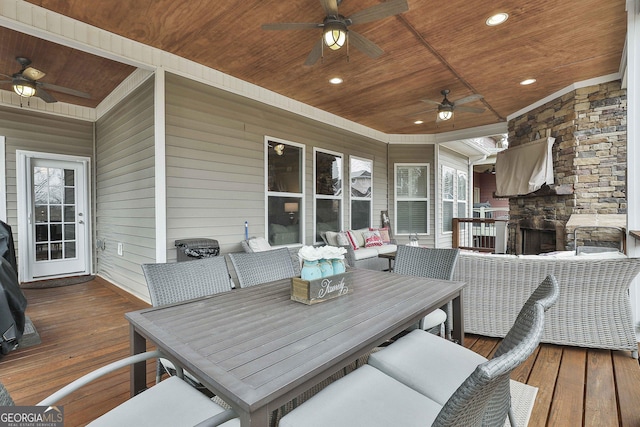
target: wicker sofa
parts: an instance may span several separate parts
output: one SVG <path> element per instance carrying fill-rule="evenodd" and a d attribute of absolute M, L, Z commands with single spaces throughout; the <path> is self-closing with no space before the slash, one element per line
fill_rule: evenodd
<path fill-rule="evenodd" d="M 339 246 L 346 249 L 345 259 L 350 267 L 382 271 L 389 269 L 389 260 L 378 256 L 379 254 L 396 252 L 397 247 L 393 239 L 381 246 L 365 247 L 365 241 L 362 233 L 370 229 L 360 229 L 358 230 L 350 230 L 354 235 L 356 239 L 357 249 L 350 245 L 342 245 L 336 239 L 337 232 L 321 232 L 320 234 L 325 244 L 333 246 Z"/>
<path fill-rule="evenodd" d="M 485 336 L 504 337 L 513 323 L 521 306 L 539 283 L 549 274 L 554 274 L 560 285 L 559 299 L 547 314 L 542 342 L 571 346 L 632 351 L 632 357 L 638 358 L 638 350 L 628 289 L 630 283 L 640 271 L 640 258 L 615 257 L 604 254 L 581 255 L 568 257 L 492 255 L 461 253 L 452 280 L 464 281 L 468 284 L 463 293 L 463 305 L 465 325 L 465 332 Z"/>

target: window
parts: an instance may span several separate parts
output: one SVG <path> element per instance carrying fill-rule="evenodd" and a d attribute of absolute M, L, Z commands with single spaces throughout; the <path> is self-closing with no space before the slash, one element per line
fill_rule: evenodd
<path fill-rule="evenodd" d="M 396 234 L 410 234 L 414 233 L 423 234 L 429 234 L 429 164 L 396 164 L 395 167 L 395 226 Z"/>
<path fill-rule="evenodd" d="M 342 203 L 343 193 L 342 189 L 343 183 L 343 163 L 341 154 L 322 151 L 316 149 L 314 153 L 314 167 L 315 187 L 314 191 L 315 207 L 315 238 L 316 242 L 321 241 L 320 233 L 327 231 L 338 231 L 342 229 Z"/>
<path fill-rule="evenodd" d="M 350 186 L 351 208 L 351 229 L 357 229 L 366 228 L 371 226 L 372 210 L 372 191 L 373 177 L 372 177 L 373 163 L 371 160 L 363 159 L 351 156 L 350 159 Z"/>
<path fill-rule="evenodd" d="M 452 219 L 456 217 L 466 217 L 467 213 L 467 193 L 468 183 L 467 172 L 458 170 L 444 165 L 442 168 L 442 225 L 443 233 L 452 232 Z"/>
<path fill-rule="evenodd" d="M 302 243 L 303 234 L 302 229 L 303 207 L 304 149 L 302 145 L 278 140 L 271 138 L 266 138 L 265 146 L 267 198 L 267 208 L 266 231 L 267 239 L 271 245 L 278 246 Z"/>

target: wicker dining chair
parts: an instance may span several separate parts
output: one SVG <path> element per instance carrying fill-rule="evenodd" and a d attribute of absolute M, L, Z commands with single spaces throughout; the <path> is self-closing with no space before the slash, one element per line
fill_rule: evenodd
<path fill-rule="evenodd" d="M 392 425 L 408 427 L 428 425 L 442 427 L 463 426 L 467 427 L 480 426 L 485 422 L 492 426 L 501 426 L 507 414 L 487 409 L 496 389 L 509 382 L 511 372 L 528 358 L 538 346 L 544 327 L 544 307 L 537 302 L 524 308 L 513 327 L 509 339 L 514 341 L 509 351 L 500 356 L 479 364 L 462 382 L 457 384 L 454 392 L 442 403 L 419 392 L 370 365 L 365 365 L 331 384 L 285 416 L 280 421 L 280 427 L 347 427 L 358 425 L 373 427 L 386 427 Z M 447 340 L 437 339 L 437 345 L 456 345 Z M 446 365 L 450 361 L 445 354 L 438 366 Z M 501 408 L 507 407 L 509 401 L 502 401 Z M 428 334 L 418 329 L 417 333 Z M 447 377 L 440 380 L 447 383 Z"/>
<path fill-rule="evenodd" d="M 401 245 L 397 249 L 393 273 L 408 275 L 445 280 L 451 280 L 459 254 L 459 249 L 441 248 L 426 248 Z M 451 338 L 452 323 L 450 319 L 452 318 L 450 304 L 446 306 L 435 310 L 423 318 L 420 323 L 420 329 L 427 330 L 440 326 L 440 335 L 449 339 Z"/>
<path fill-rule="evenodd" d="M 417 391 L 443 404 L 454 393 L 456 389 L 477 366 L 487 361 L 487 359 L 469 349 L 420 330 L 416 330 L 399 339 L 391 345 L 370 355 L 368 363 L 372 366 Z M 552 275 L 543 280 L 522 307 L 519 316 L 525 316 L 534 304 L 540 304 L 545 312 L 555 303 L 559 295 L 559 284 Z M 499 386 L 492 397 L 487 411 L 491 414 L 484 424 L 490 426 L 490 421 L 502 417 L 503 423 L 508 413 L 511 424 L 515 426 L 514 418 L 509 406 L 505 406 L 504 402 L 510 402 L 510 385 L 507 380 Z M 519 341 L 517 334 L 521 333 L 513 326 L 492 357 L 497 358 L 511 350 Z"/>
<path fill-rule="evenodd" d="M 140 426 L 145 425 L 173 427 L 179 425 L 199 425 L 233 427 L 240 427 L 240 422 L 233 410 L 225 409 L 211 400 L 178 377 L 171 377 L 122 403 L 88 424 L 92 427 L 125 426 Z M 119 360 L 89 373 L 74 381 L 43 400 L 36 405 L 46 407 L 54 405 L 59 401 L 84 386 L 100 378 L 105 375 L 133 364 L 152 358 L 157 358 L 161 356 L 160 351 L 151 351 Z M 16 405 L 4 384 L 0 383 L 0 407 L 5 407 L 3 412 L 9 412 L 7 407 Z"/>
<path fill-rule="evenodd" d="M 225 257 L 210 257 L 186 262 L 145 264 L 141 266 L 145 277 L 152 303 L 154 307 L 180 302 L 231 290 L 232 284 Z M 170 361 L 163 359 L 159 361 L 156 376 L 156 382 L 160 381 L 162 375 L 165 371 L 171 375 L 175 374 L 175 368 Z M 199 388 L 204 388 L 190 373 L 185 371 L 186 380 Z"/>
<path fill-rule="evenodd" d="M 280 248 L 266 251 L 249 253 L 229 253 L 228 255 L 236 272 L 240 288 L 245 288 L 282 279 L 295 277 L 296 275 L 293 263 L 289 250 L 286 248 Z"/>

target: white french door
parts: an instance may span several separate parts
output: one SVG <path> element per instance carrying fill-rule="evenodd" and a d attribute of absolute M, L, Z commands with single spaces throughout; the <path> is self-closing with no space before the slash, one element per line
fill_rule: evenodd
<path fill-rule="evenodd" d="M 52 277 L 85 274 L 90 272 L 89 240 L 90 234 L 88 212 L 88 159 L 65 156 L 54 156 L 37 153 L 19 153 L 18 158 L 23 167 L 23 171 L 17 175 L 23 178 L 24 195 L 23 206 L 20 222 L 27 226 L 23 228 L 26 233 L 21 235 L 19 247 L 19 257 L 22 262 L 23 281 L 37 280 Z"/>

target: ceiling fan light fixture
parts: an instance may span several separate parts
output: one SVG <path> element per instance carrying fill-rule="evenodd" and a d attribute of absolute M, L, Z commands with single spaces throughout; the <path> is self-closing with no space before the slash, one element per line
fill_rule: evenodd
<path fill-rule="evenodd" d="M 444 121 L 448 120 L 452 118 L 453 114 L 452 108 L 449 106 L 440 106 L 438 110 L 438 118 L 443 121 Z"/>
<path fill-rule="evenodd" d="M 30 98 L 36 94 L 36 89 L 34 83 L 24 81 L 20 81 L 13 84 L 13 89 L 16 94 L 22 97 L 26 98 Z"/>
<path fill-rule="evenodd" d="M 345 25 L 339 22 L 330 22 L 325 24 L 323 38 L 325 45 L 329 48 L 333 50 L 338 50 L 345 44 L 347 35 L 347 30 Z"/>

